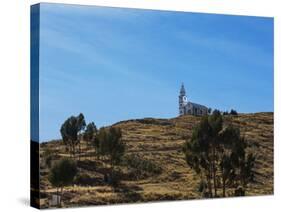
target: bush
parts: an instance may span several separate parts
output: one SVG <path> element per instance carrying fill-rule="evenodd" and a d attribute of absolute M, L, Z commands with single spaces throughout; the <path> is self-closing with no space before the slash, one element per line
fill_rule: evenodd
<path fill-rule="evenodd" d="M 245 196 L 245 189 L 243 187 L 239 186 L 239 187 L 235 189 L 234 194 L 234 196 Z"/>
<path fill-rule="evenodd" d="M 52 164 L 53 157 L 54 156 L 50 155 L 45 158 L 45 162 L 48 168 L 51 168 Z"/>
<path fill-rule="evenodd" d="M 143 124 L 150 124 L 155 125 L 168 126 L 172 125 L 172 123 L 166 120 L 162 119 L 161 119 L 146 118 L 142 119 L 137 119 L 136 121 Z"/>
<path fill-rule="evenodd" d="M 107 128 L 101 128 L 98 133 L 95 140 L 99 145 L 98 151 L 100 155 L 108 156 L 108 157 L 110 161 L 111 168 L 114 169 L 114 165 L 118 165 L 122 160 L 122 158 L 125 152 L 125 144 L 122 138 L 122 132 L 120 128 L 115 127 L 114 127 Z"/>
<path fill-rule="evenodd" d="M 230 112 L 227 111 L 223 112 L 223 115 L 229 115 L 229 113 Z"/>
<path fill-rule="evenodd" d="M 61 187 L 69 185 L 72 183 L 74 178 L 77 173 L 77 166 L 75 162 L 73 160 L 69 159 L 61 159 L 60 161 L 56 162 L 52 168 L 51 169 L 48 178 L 52 185 L 56 187 Z"/>
<path fill-rule="evenodd" d="M 69 159 L 61 159 L 60 161 L 56 162 L 52 168 L 51 169 L 49 173 L 48 179 L 52 185 L 52 186 L 56 187 L 57 191 L 57 196 L 59 193 L 59 187 L 61 190 L 61 195 L 62 193 L 63 187 L 66 186 L 71 185 L 75 176 L 77 173 L 77 166 L 75 162 L 73 160 Z M 60 206 L 60 204 L 59 199 L 57 199 L 57 200 Z"/>
<path fill-rule="evenodd" d="M 230 114 L 233 115 L 238 115 L 237 111 L 232 109 L 231 108 Z"/>
<path fill-rule="evenodd" d="M 121 175 L 119 171 L 113 171 L 110 176 L 109 180 L 109 184 L 113 186 L 113 187 L 117 187 L 115 186 L 119 185 L 121 179 Z"/>
<path fill-rule="evenodd" d="M 91 177 L 91 176 L 86 173 L 81 173 L 83 174 L 78 174 L 74 179 L 74 183 L 78 185 L 92 185 L 93 181 Z"/>
<path fill-rule="evenodd" d="M 51 168 L 52 162 L 54 158 L 54 155 L 52 150 L 48 148 L 46 148 L 45 151 L 44 151 L 42 156 L 44 160 L 47 167 L 50 168 Z"/>
<path fill-rule="evenodd" d="M 207 184 L 206 181 L 202 180 L 201 180 L 198 186 L 198 190 L 201 194 L 203 192 L 204 193 L 205 192 L 207 188 Z"/>
<path fill-rule="evenodd" d="M 136 169 L 142 172 L 146 172 L 154 174 L 160 174 L 162 170 L 161 167 L 152 162 L 148 160 L 143 159 L 136 155 L 130 155 L 125 158 L 126 165 L 132 168 Z"/>

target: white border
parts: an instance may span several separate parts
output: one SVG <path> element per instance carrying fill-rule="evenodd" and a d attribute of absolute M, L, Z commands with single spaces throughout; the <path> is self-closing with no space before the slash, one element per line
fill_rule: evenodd
<path fill-rule="evenodd" d="M 0 101 L 1 114 L 0 125 L 1 132 L 0 157 L 1 170 L 0 177 L 0 211 L 28 211 L 33 209 L 28 206 L 29 194 L 29 99 L 29 6 L 40 1 L 14 0 L 1 1 L 0 25 L 1 29 L 0 38 L 1 61 L 0 62 Z M 228 211 L 259 211 L 276 210 L 280 204 L 281 200 L 280 185 L 280 134 L 281 130 L 280 115 L 280 65 L 281 31 L 279 10 L 280 6 L 278 0 L 160 0 L 67 0 L 49 0 L 46 2 L 81 4 L 137 8 L 184 11 L 228 14 L 262 16 L 274 17 L 275 27 L 275 78 L 274 82 L 275 92 L 275 124 L 274 128 L 275 134 L 275 195 L 271 196 L 236 198 L 213 200 L 187 201 L 129 205 L 77 208 L 79 209 L 68 209 L 71 211 L 83 210 L 84 211 L 117 211 L 128 212 L 132 210 L 136 212 L 151 211 Z"/>

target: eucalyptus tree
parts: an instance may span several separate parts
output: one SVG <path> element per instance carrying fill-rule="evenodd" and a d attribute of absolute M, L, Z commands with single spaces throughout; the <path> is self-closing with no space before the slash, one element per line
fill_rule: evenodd
<path fill-rule="evenodd" d="M 253 181 L 254 175 L 255 155 L 246 152 L 247 144 L 245 138 L 241 136 L 239 128 L 234 127 L 230 124 L 229 126 L 223 127 L 223 121 L 221 113 L 217 110 L 214 110 L 212 115 L 202 117 L 201 121 L 193 130 L 191 138 L 186 141 L 183 148 L 187 164 L 198 174 L 201 176 L 201 182 L 207 181 L 208 192 L 205 194 L 209 197 L 217 197 L 219 188 L 218 183 L 222 181 L 222 195 L 225 197 L 227 186 L 233 186 L 234 184 L 238 185 L 244 189 L 249 182 Z"/>
<path fill-rule="evenodd" d="M 112 170 L 114 167 L 114 165 L 118 165 L 121 161 L 122 157 L 124 156 L 125 150 L 125 144 L 122 138 L 122 132 L 120 128 L 115 127 L 112 127 L 108 128 L 101 128 L 97 134 L 95 141 L 95 146 L 96 144 L 98 154 L 100 155 L 107 156 L 109 159 Z"/>
<path fill-rule="evenodd" d="M 69 151 L 73 156 L 75 159 L 76 147 L 79 143 L 80 144 L 81 135 L 86 125 L 85 119 L 83 114 L 81 113 L 77 116 L 72 116 L 67 119 L 62 125 L 60 131 L 64 144 L 66 145 Z"/>
<path fill-rule="evenodd" d="M 91 144 L 97 132 L 97 128 L 94 122 L 90 122 L 86 127 L 85 131 L 83 135 L 83 139 L 87 142 L 88 145 Z"/>

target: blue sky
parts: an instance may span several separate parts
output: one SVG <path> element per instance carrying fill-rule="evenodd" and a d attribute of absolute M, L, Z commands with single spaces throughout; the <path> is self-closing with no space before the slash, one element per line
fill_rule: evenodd
<path fill-rule="evenodd" d="M 98 127 L 109 125 L 122 120 L 147 117 L 170 118 L 178 115 L 178 94 L 182 81 L 187 91 L 187 97 L 191 101 L 222 110 L 229 110 L 233 108 L 240 112 L 273 111 L 273 19 L 261 17 L 233 16 L 177 12 L 113 8 L 56 4 L 44 4 L 40 7 L 40 141 L 60 138 L 59 128 L 66 118 L 72 115 L 78 115 L 81 111 L 85 116 L 87 122 L 94 121 Z"/>

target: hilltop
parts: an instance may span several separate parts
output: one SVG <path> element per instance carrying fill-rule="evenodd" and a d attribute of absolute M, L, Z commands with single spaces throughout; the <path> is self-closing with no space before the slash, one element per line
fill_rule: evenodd
<path fill-rule="evenodd" d="M 182 149 L 184 142 L 190 138 L 192 133 L 192 129 L 199 123 L 200 117 L 186 115 L 170 119 L 158 119 L 150 118 L 129 120 L 119 122 L 113 125 L 122 129 L 122 137 L 126 144 L 126 158 L 136 157 L 146 163 L 151 165 L 152 172 L 143 171 L 132 169 L 125 166 L 119 166 L 122 177 L 121 186 L 114 188 L 103 182 L 103 174 L 108 171 L 108 165 L 106 160 L 97 161 L 93 155 L 93 149 L 89 149 L 83 141 L 81 148 L 85 150 L 79 162 L 80 172 L 85 174 L 89 177 L 84 184 L 66 188 L 64 195 L 64 207 L 79 205 L 101 204 L 166 200 L 176 200 L 202 198 L 200 192 L 198 192 L 199 177 L 186 163 Z M 247 151 L 252 152 L 256 154 L 257 160 L 255 168 L 256 175 L 255 182 L 249 185 L 247 191 L 247 195 L 264 195 L 273 194 L 273 113 L 267 113 L 240 114 L 236 116 L 228 115 L 224 117 L 224 125 L 231 123 L 240 128 L 241 134 L 246 138 L 248 145 Z M 54 190 L 47 180 L 47 169 L 43 162 L 41 168 L 41 187 L 42 191 L 41 198 L 42 205 L 47 204 L 47 199 Z M 40 144 L 40 152 L 41 158 L 47 148 L 57 153 L 57 159 L 63 156 L 67 156 L 63 145 L 57 141 Z"/>

